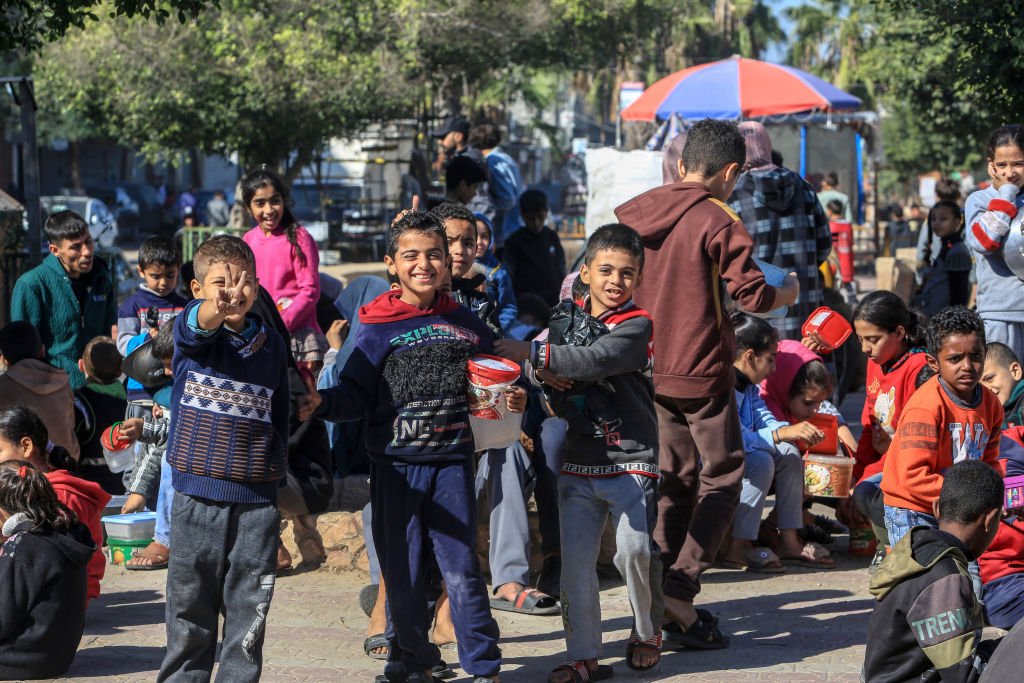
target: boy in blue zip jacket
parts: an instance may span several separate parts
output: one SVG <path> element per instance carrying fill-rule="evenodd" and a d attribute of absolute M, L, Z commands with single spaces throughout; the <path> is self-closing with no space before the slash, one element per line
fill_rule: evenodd
<path fill-rule="evenodd" d="M 475 554 L 476 522 L 472 461 L 475 445 L 468 418 L 466 365 L 471 354 L 491 351 L 493 333 L 471 312 L 437 289 L 449 263 L 445 228 L 434 215 L 409 210 L 391 226 L 385 263 L 390 274 L 397 277 L 402 289 L 387 292 L 362 308 L 355 346 L 336 387 L 318 392 L 310 385 L 310 396 L 300 402 L 300 420 L 314 414 L 332 422 L 368 417 L 366 442 L 372 463 L 371 504 L 374 510 L 373 532 L 383 577 L 390 593 L 403 599 L 390 601 L 389 660 L 380 681 L 418 683 L 431 681 L 430 671 L 440 660 L 440 650 L 428 641 L 426 553 L 432 549 L 449 591 L 461 665 L 479 683 L 498 681 L 501 661 L 497 625 L 490 613 L 486 586 Z M 525 410 L 525 391 L 517 387 L 507 395 L 508 408 L 515 413 Z"/>
<path fill-rule="evenodd" d="M 498 319 L 503 331 L 507 336 L 515 323 L 518 313 L 517 301 L 513 288 L 511 277 L 495 254 L 492 223 L 483 213 L 474 213 L 477 233 L 476 250 L 476 261 L 485 269 L 488 294 L 491 299 L 496 302 Z"/>

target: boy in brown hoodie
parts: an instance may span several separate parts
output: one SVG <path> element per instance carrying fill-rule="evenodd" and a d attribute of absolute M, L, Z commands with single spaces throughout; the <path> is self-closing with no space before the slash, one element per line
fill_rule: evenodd
<path fill-rule="evenodd" d="M 663 633 L 665 645 L 717 649 L 728 644 L 708 612 L 697 613 L 692 603 L 700 588 L 700 574 L 711 565 L 733 517 L 738 501 L 744 466 L 743 444 L 733 390 L 735 345 L 733 329 L 723 301 L 725 292 L 745 311 L 756 313 L 795 302 L 800 289 L 792 276 L 780 290 L 767 285 L 763 274 L 752 259 L 753 242 L 738 216 L 726 204 L 745 160 L 745 141 L 733 123 L 706 119 L 695 124 L 688 132 L 679 168 L 682 180 L 646 192 L 615 209 L 618 220 L 636 229 L 645 242 L 645 278 L 634 294 L 637 304 L 650 312 L 654 321 L 654 378 L 659 428 L 661 484 L 656 539 L 662 551 L 663 566 L 668 568 L 663 585 L 666 606 Z"/>
<path fill-rule="evenodd" d="M 53 443 L 66 449 L 74 460 L 78 461 L 80 449 L 75 433 L 75 419 L 72 390 L 67 372 L 48 364 L 45 360 L 45 351 L 38 330 L 28 321 L 15 321 L 0 329 L 0 360 L 6 367 L 6 373 L 0 375 L 0 408 L 21 406 L 29 408 L 39 415 L 47 427 Z"/>

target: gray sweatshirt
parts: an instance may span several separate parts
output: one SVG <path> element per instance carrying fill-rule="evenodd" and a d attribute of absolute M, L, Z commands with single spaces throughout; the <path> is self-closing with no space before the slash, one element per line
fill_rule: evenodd
<path fill-rule="evenodd" d="M 170 422 L 170 411 L 165 409 L 162 417 L 158 419 L 151 417 L 145 418 L 141 435 L 136 446 L 133 468 L 126 486 L 128 493 L 137 493 L 149 498 L 155 491 L 156 484 L 159 480 L 162 462 L 166 448 Z"/>
<path fill-rule="evenodd" d="M 611 330 L 587 347 L 550 345 L 546 349 L 548 370 L 563 377 L 580 381 L 606 380 L 614 390 L 622 424 L 603 438 L 588 437 L 569 431 L 562 473 L 580 476 L 604 476 L 631 473 L 658 478 L 658 431 L 652 375 L 653 362 L 648 351 L 653 333 L 653 324 L 648 317 L 633 317 L 617 324 L 603 319 Z"/>
<path fill-rule="evenodd" d="M 982 318 L 1007 322 L 1024 322 L 1024 282 L 1008 269 L 1004 259 L 1002 248 L 1005 237 L 989 234 L 978 220 L 988 209 L 990 201 L 999 197 L 998 191 L 990 187 L 970 194 L 965 205 L 965 241 L 976 255 L 976 274 L 978 286 L 977 309 Z M 1024 191 L 1017 196 L 1015 203 L 1019 210 L 1024 203 Z"/>

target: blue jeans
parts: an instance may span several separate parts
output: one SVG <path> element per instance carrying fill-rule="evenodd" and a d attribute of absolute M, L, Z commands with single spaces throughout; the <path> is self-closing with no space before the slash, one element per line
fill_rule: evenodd
<path fill-rule="evenodd" d="M 938 522 L 934 516 L 914 510 L 885 505 L 884 510 L 884 519 L 889 538 L 890 546 L 895 547 L 904 536 L 915 526 L 925 526 L 938 529 Z"/>
<path fill-rule="evenodd" d="M 156 510 L 157 515 L 154 539 L 165 546 L 170 547 L 171 530 L 170 523 L 171 509 L 174 493 L 171 467 L 165 457 L 161 462 L 161 471 Z"/>
<path fill-rule="evenodd" d="M 985 609 L 987 620 L 992 626 L 1009 630 L 1024 618 L 1024 574 L 1016 573 L 999 578 L 984 585 Z"/>

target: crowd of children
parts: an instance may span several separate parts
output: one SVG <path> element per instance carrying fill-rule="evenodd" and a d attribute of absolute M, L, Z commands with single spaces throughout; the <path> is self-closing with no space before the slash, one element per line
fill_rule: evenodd
<path fill-rule="evenodd" d="M 243 178 L 241 199 L 256 225 L 241 238 L 219 235 L 201 243 L 186 271 L 174 242 L 152 236 L 139 247 L 140 289 L 113 314 L 113 293 L 82 219 L 69 211 L 53 215 L 45 225 L 52 255 L 15 287 L 14 321 L 0 330 L 0 592 L 0 678 L 42 678 L 66 672 L 82 637 L 86 604 L 99 595 L 105 564 L 100 517 L 113 495 L 126 495 L 121 512 L 157 511 L 154 541 L 126 564 L 136 570 L 166 569 L 167 651 L 157 680 L 208 680 L 216 658 L 225 681 L 259 680 L 264 636 L 277 574 L 292 564 L 279 542 L 282 515 L 294 521 L 304 561 L 323 561 L 313 504 L 295 504 L 295 441 L 303 423 L 330 425 L 311 438 L 329 442 L 342 467 L 365 457 L 371 473 L 368 539 L 381 576 L 371 598 L 367 655 L 387 660 L 378 681 L 420 683 L 451 676 L 438 645 L 456 642 L 460 666 L 479 683 L 497 683 L 501 674 L 500 633 L 491 610 L 562 615 L 567 659 L 550 673 L 551 683 L 605 680 L 597 560 L 607 522 L 633 615 L 624 664 L 640 672 L 658 666 L 663 648 L 718 649 L 729 644 L 714 615 L 696 607 L 703 572 L 713 565 L 775 574 L 793 565 L 828 570 L 837 562 L 808 525 L 803 454 L 821 444 L 852 459 L 852 496 L 832 501 L 844 525 L 872 528 L 878 541 L 869 588 L 877 601 L 867 642 L 864 680 L 980 680 L 999 639 L 979 636 L 984 625 L 1010 630 L 1024 617 L 1024 523 L 1003 512 L 1003 477 L 1024 474 L 1024 289 L 1000 252 L 1023 200 L 1024 129 L 1010 125 L 995 132 L 987 151 L 992 187 L 969 196 L 965 218 L 955 201 L 938 202 L 929 215 L 926 267 L 913 307 L 890 292 L 872 292 L 859 301 L 851 323 L 869 364 L 859 439 L 830 402 L 835 384 L 825 345 L 812 336 L 791 340 L 758 315 L 793 303 L 801 295 L 798 277 L 771 287 L 753 258 L 756 244 L 728 203 L 743 172 L 774 170 L 767 132 L 708 119 L 691 126 L 664 184 L 617 207 L 618 222 L 601 227 L 588 240 L 579 273 L 570 273 L 542 191 L 525 190 L 501 217 L 500 241 L 490 219 L 465 207 L 489 175 L 470 154 L 450 162 L 446 201 L 420 212 L 417 200 L 390 225 L 384 259 L 389 280 L 357 279 L 337 298 L 344 319 L 320 326 L 317 247 L 288 209 L 288 189 L 275 173 L 261 168 Z M 478 354 L 495 354 L 522 365 L 521 377 L 503 393 L 501 412 L 524 413 L 522 439 L 480 454 L 471 424 L 467 363 Z M 530 586 L 526 502 L 532 494 L 540 512 L 544 567 L 536 587 Z M 492 591 L 476 555 L 478 517 L 490 514 Z M 111 437 L 132 449 L 132 464 L 122 476 L 106 465 Z M 977 263 L 978 313 L 968 309 L 972 250 Z M 848 209 L 832 198 L 824 209 L 837 221 Z M 742 310 L 727 312 L 725 294 Z"/>

